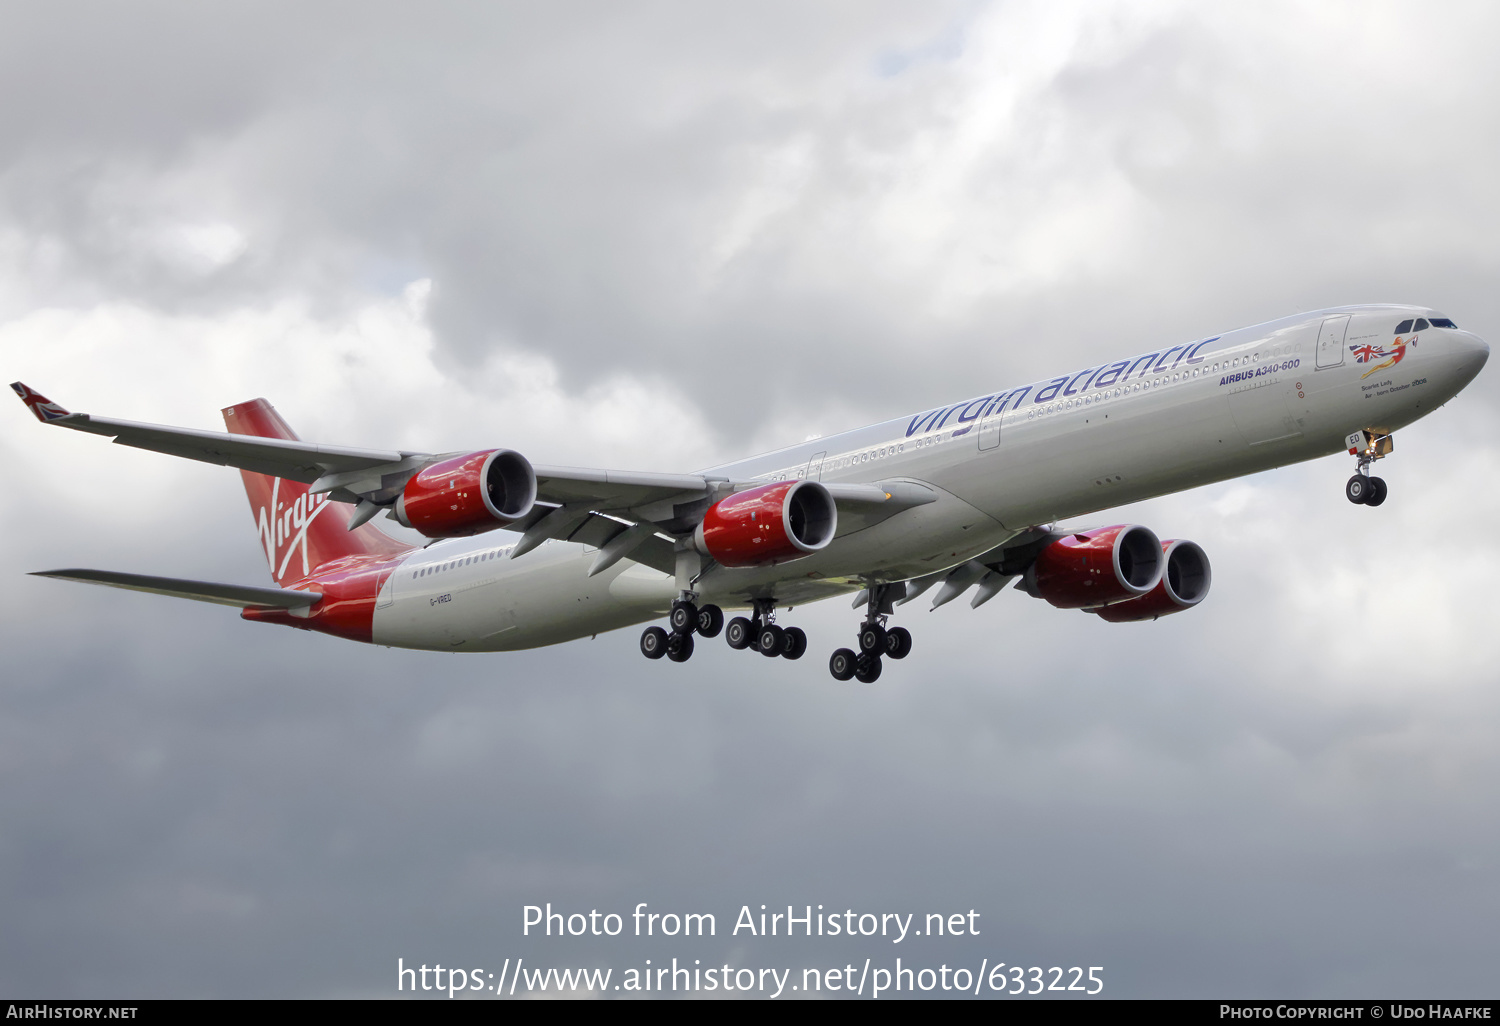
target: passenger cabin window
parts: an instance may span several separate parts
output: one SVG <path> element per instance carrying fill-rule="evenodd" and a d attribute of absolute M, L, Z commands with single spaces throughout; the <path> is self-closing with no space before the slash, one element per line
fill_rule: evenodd
<path fill-rule="evenodd" d="M 1428 329 L 1430 326 L 1429 322 L 1423 318 L 1418 318 L 1415 323 L 1412 329 L 1415 332 L 1419 332 Z"/>
<path fill-rule="evenodd" d="M 1456 329 L 1456 326 L 1452 320 L 1447 318 L 1434 317 L 1431 321 L 1433 327 L 1441 328 Z"/>
<path fill-rule="evenodd" d="M 1401 322 L 1396 326 L 1394 333 L 1397 334 L 1404 334 L 1412 329 L 1413 320 L 1409 319 Z"/>

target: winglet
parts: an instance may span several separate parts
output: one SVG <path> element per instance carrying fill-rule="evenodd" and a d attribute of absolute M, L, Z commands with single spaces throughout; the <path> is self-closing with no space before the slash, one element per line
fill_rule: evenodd
<path fill-rule="evenodd" d="M 52 402 L 23 383 L 14 381 L 11 386 L 22 400 L 32 411 L 39 420 L 45 423 L 58 420 L 70 416 L 70 412 L 59 405 Z"/>

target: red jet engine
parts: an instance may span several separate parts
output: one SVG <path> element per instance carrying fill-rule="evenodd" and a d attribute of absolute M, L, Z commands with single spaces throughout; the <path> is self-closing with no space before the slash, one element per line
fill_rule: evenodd
<path fill-rule="evenodd" d="M 1137 525 L 1120 525 L 1067 535 L 1054 541 L 1039 553 L 1028 575 L 1035 594 L 1057 607 L 1068 609 L 1090 609 L 1137 598 L 1151 592 L 1162 578 L 1163 556 L 1161 543 L 1152 531 Z"/>
<path fill-rule="evenodd" d="M 1100 617 L 1111 622 L 1125 622 L 1151 620 L 1187 609 L 1199 603 L 1208 593 L 1211 583 L 1211 568 L 1205 551 L 1194 542 L 1179 540 L 1170 540 L 1163 543 L 1166 568 L 1159 583 L 1146 595 L 1095 610 Z"/>
<path fill-rule="evenodd" d="M 816 481 L 791 481 L 761 486 L 732 494 L 709 508 L 694 535 L 697 549 L 727 567 L 755 567 L 790 561 L 824 548 L 834 537 L 837 521 L 835 504 L 829 491 Z"/>
<path fill-rule="evenodd" d="M 536 475 L 530 463 L 518 453 L 498 448 L 451 457 L 424 467 L 407 482 L 395 505 L 396 520 L 430 538 L 448 538 L 474 535 L 504 526 L 526 516 L 533 507 L 537 493 Z"/>

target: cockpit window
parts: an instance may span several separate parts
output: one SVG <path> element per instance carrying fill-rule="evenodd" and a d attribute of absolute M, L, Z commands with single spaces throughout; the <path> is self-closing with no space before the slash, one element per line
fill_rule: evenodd
<path fill-rule="evenodd" d="M 1456 329 L 1456 325 L 1451 319 L 1439 317 L 1433 317 L 1431 323 L 1433 327 L 1441 328 Z"/>
<path fill-rule="evenodd" d="M 1430 326 L 1426 318 L 1418 318 L 1415 323 L 1412 329 L 1415 332 L 1419 332 L 1425 330 Z"/>
<path fill-rule="evenodd" d="M 1404 334 L 1412 329 L 1413 321 L 1410 318 L 1399 323 L 1395 329 L 1395 334 Z"/>

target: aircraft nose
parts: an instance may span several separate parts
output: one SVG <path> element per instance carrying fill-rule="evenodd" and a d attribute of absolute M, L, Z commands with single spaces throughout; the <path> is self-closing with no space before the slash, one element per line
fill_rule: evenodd
<path fill-rule="evenodd" d="M 1456 333 L 1454 348 L 1458 367 L 1466 382 L 1476 376 L 1486 363 L 1490 354 L 1490 345 L 1472 332 L 1461 331 Z"/>

